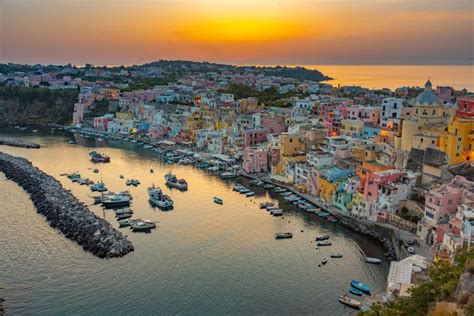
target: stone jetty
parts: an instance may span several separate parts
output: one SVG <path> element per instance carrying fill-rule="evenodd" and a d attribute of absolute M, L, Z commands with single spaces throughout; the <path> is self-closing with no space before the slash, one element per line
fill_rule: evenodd
<path fill-rule="evenodd" d="M 4 145 L 8 146 L 25 148 L 36 149 L 40 148 L 40 145 L 35 143 L 26 142 L 18 140 L 8 139 L 0 139 L 0 145 Z"/>
<path fill-rule="evenodd" d="M 4 173 L 8 179 L 14 181 L 22 187 L 30 196 L 39 213 L 45 216 L 51 227 L 55 228 L 62 232 L 66 237 L 78 243 L 85 250 L 101 258 L 121 257 L 134 250 L 132 243 L 120 232 L 112 227 L 109 222 L 97 216 L 86 206 L 71 194 L 70 192 L 63 188 L 60 182 L 35 167 L 26 159 L 13 156 L 0 152 L 0 171 Z"/>

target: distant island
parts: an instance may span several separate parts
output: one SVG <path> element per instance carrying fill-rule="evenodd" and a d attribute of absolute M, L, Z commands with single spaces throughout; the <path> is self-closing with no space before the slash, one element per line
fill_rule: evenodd
<path fill-rule="evenodd" d="M 251 71 L 268 76 L 283 77 L 291 78 L 303 81 L 306 80 L 319 82 L 333 79 L 317 70 L 312 70 L 302 67 L 272 66 L 239 66 L 227 64 L 212 63 L 204 61 L 203 62 L 176 60 L 160 60 L 139 65 L 105 66 L 95 66 L 91 64 L 87 64 L 83 66 L 76 66 L 71 64 L 63 65 L 43 65 L 39 64 L 33 65 L 8 63 L 6 64 L 0 64 L 0 74 L 8 74 L 16 72 L 30 72 L 40 70 L 48 72 L 61 70 L 72 68 L 77 70 L 100 69 L 107 70 L 112 72 L 119 73 L 123 70 L 132 71 L 141 71 L 148 68 L 159 68 L 170 74 L 178 75 L 198 73 L 215 72 L 220 73 L 224 71 L 235 73 L 243 73 Z"/>

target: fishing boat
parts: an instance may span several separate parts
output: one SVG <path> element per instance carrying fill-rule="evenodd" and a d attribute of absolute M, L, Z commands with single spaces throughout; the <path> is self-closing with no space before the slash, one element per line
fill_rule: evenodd
<path fill-rule="evenodd" d="M 115 210 L 115 214 L 118 215 L 130 212 L 131 213 L 133 214 L 133 212 L 130 208 L 126 207 L 127 208 L 123 208 L 117 209 Z"/>
<path fill-rule="evenodd" d="M 366 263 L 376 264 L 380 264 L 382 261 L 381 259 L 370 257 L 366 257 L 365 260 Z"/>
<path fill-rule="evenodd" d="M 117 220 L 122 220 L 124 219 L 131 218 L 133 214 L 132 212 L 124 212 L 126 213 L 117 214 L 116 216 Z"/>
<path fill-rule="evenodd" d="M 81 176 L 78 172 L 75 172 L 67 174 L 67 177 L 72 180 L 76 179 L 76 181 L 80 179 L 81 177 Z"/>
<path fill-rule="evenodd" d="M 321 264 L 325 265 L 328 261 L 328 258 L 327 257 L 323 257 L 322 262 L 321 260 Z"/>
<path fill-rule="evenodd" d="M 142 220 L 144 221 L 139 220 L 141 221 L 136 221 L 131 224 L 131 230 L 134 232 L 151 231 L 149 230 L 154 229 L 156 228 L 156 224 L 153 222 L 149 220 Z"/>
<path fill-rule="evenodd" d="M 282 216 L 283 214 L 283 210 L 281 209 L 272 209 L 270 212 L 271 215 L 276 216 Z"/>
<path fill-rule="evenodd" d="M 106 208 L 113 208 L 125 206 L 129 206 L 130 204 L 130 199 L 128 196 L 122 195 L 113 195 L 108 197 L 102 201 L 102 205 Z"/>
<path fill-rule="evenodd" d="M 358 296 L 362 296 L 363 294 L 363 292 L 353 287 L 350 288 L 350 293 L 351 293 Z"/>
<path fill-rule="evenodd" d="M 95 184 L 94 184 L 90 187 L 92 192 L 103 192 L 107 191 L 107 189 L 104 183 L 103 182 L 99 182 Z"/>
<path fill-rule="evenodd" d="M 292 238 L 293 236 L 291 232 L 279 232 L 275 234 L 275 239 L 285 239 Z"/>
<path fill-rule="evenodd" d="M 163 209 L 167 209 L 172 207 L 174 203 L 172 199 L 168 196 L 163 194 L 162 190 L 153 186 L 148 188 L 149 202 L 154 206 L 156 206 Z"/>
<path fill-rule="evenodd" d="M 237 178 L 238 176 L 238 174 L 233 172 L 224 172 L 220 174 L 220 178 L 224 180 Z"/>
<path fill-rule="evenodd" d="M 333 253 L 329 256 L 332 258 L 342 258 L 343 256 L 343 254 L 339 253 Z"/>
<path fill-rule="evenodd" d="M 325 241 L 321 241 L 317 243 L 317 246 L 331 246 L 332 243 L 330 241 L 326 240 Z"/>
<path fill-rule="evenodd" d="M 275 204 L 271 202 L 264 202 L 260 203 L 260 208 L 262 209 L 270 207 L 273 207 Z"/>
<path fill-rule="evenodd" d="M 330 239 L 330 236 L 326 234 L 327 235 L 318 235 L 315 240 L 318 241 L 322 241 Z"/>
<path fill-rule="evenodd" d="M 95 151 L 93 151 L 89 153 L 90 157 L 91 157 L 91 161 L 95 162 L 99 162 L 106 163 L 110 162 L 110 157 L 104 154 L 99 153 Z"/>
<path fill-rule="evenodd" d="M 360 301 L 356 300 L 351 298 L 345 294 L 338 299 L 341 303 L 354 308 L 356 309 L 360 309 L 362 304 Z"/>
<path fill-rule="evenodd" d="M 172 172 L 168 172 L 164 177 L 165 177 L 166 183 L 168 186 L 177 188 L 180 190 L 186 190 L 188 189 L 188 185 L 186 181 L 183 179 L 177 179 L 177 178 Z"/>
<path fill-rule="evenodd" d="M 221 204 L 223 204 L 223 200 L 222 199 L 218 197 L 214 197 L 214 203 L 219 204 L 223 205 Z"/>
<path fill-rule="evenodd" d="M 130 226 L 134 223 L 139 221 L 143 221 L 140 219 L 136 219 L 134 220 L 130 218 L 126 218 L 124 219 L 118 220 L 119 226 L 120 227 L 126 227 Z"/>
<path fill-rule="evenodd" d="M 351 286 L 366 293 L 370 294 L 371 290 L 369 286 L 359 281 L 355 280 L 351 280 Z"/>

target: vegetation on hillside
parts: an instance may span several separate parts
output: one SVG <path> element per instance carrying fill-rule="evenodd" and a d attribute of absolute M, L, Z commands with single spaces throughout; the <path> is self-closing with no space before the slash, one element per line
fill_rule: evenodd
<path fill-rule="evenodd" d="M 437 261 L 429 269 L 429 279 L 420 282 L 416 287 L 412 288 L 410 297 L 399 297 L 388 304 L 376 304 L 367 312 L 360 314 L 366 316 L 422 316 L 427 315 L 430 308 L 437 302 L 443 301 L 466 300 L 463 298 L 455 298 L 455 292 L 459 282 L 461 274 L 465 271 L 469 271 L 471 274 L 474 273 L 474 249 L 469 251 L 465 250 L 460 251 L 455 255 L 455 259 L 453 264 L 443 260 Z M 466 315 L 473 315 L 474 309 L 474 303 L 472 299 L 466 298 L 467 302 L 463 302 Z"/>
<path fill-rule="evenodd" d="M 287 99 L 294 96 L 304 97 L 308 95 L 292 92 L 281 94 L 278 92 L 276 88 L 269 88 L 262 91 L 258 91 L 247 85 L 243 84 L 230 84 L 227 88 L 219 91 L 219 92 L 224 93 L 232 93 L 235 99 L 238 99 L 252 97 L 257 97 L 259 103 L 267 106 L 288 107 L 292 106 Z"/>
<path fill-rule="evenodd" d="M 41 124 L 52 123 L 63 124 L 68 123 L 72 118 L 73 108 L 78 96 L 78 90 L 74 89 L 60 90 L 52 90 L 45 88 L 18 87 L 0 86 L 0 124 L 15 124 L 36 123 Z"/>

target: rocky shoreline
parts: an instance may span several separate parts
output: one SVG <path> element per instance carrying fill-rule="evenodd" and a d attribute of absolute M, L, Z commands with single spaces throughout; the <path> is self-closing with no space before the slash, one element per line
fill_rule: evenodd
<path fill-rule="evenodd" d="M 0 171 L 4 173 L 7 178 L 15 182 L 23 188 L 30 196 L 37 209 L 37 212 L 45 216 L 51 227 L 55 228 L 62 232 L 66 237 L 78 243 L 86 251 L 90 252 L 97 257 L 104 258 L 121 257 L 134 250 L 132 243 L 122 233 L 115 229 L 105 220 L 97 216 L 86 206 L 76 198 L 68 191 L 63 188 L 60 182 L 35 167 L 26 159 L 9 155 L 4 153 L 0 153 Z"/>
<path fill-rule="evenodd" d="M 8 146 L 25 148 L 34 149 L 39 149 L 41 146 L 39 144 L 21 141 L 17 140 L 7 139 L 0 139 L 0 145 L 4 145 Z"/>

